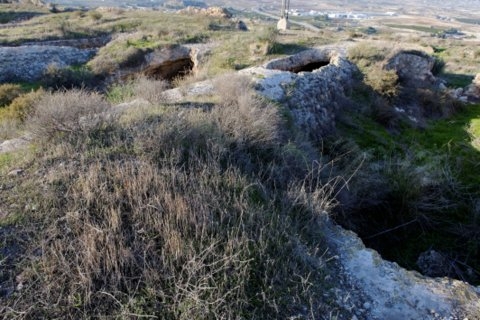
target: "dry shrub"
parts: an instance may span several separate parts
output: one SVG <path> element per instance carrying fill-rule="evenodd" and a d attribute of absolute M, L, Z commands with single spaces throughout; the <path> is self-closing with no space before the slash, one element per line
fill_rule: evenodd
<path fill-rule="evenodd" d="M 313 233 L 318 226 L 314 217 L 329 207 L 326 195 L 328 188 L 318 190 L 305 180 L 302 188 L 290 187 L 284 197 L 269 196 L 265 191 L 268 187 L 258 177 L 245 175 L 235 166 L 224 167 L 214 153 L 202 159 L 198 157 L 187 165 L 178 166 L 170 161 L 171 154 L 154 162 L 137 159 L 112 161 L 99 160 L 82 164 L 80 171 L 75 163 L 55 171 L 56 186 L 60 186 L 50 208 L 41 206 L 38 211 L 49 210 L 49 219 L 55 218 L 45 232 L 41 244 L 42 255 L 32 268 L 23 273 L 23 305 L 17 303 L 16 310 L 24 310 L 21 317 L 28 318 L 43 316 L 75 319 L 101 316 L 128 317 L 133 315 L 156 316 L 166 319 L 233 319 L 242 313 L 249 318 L 274 319 L 286 312 L 296 312 L 297 299 L 309 303 L 308 299 L 323 293 L 318 290 L 307 291 L 314 283 L 298 282 L 292 275 L 314 280 L 323 263 L 305 250 L 308 240 L 291 240 L 300 228 Z M 69 187 L 67 193 L 61 192 L 63 184 Z M 316 208 L 310 208 L 312 201 L 318 201 Z M 317 233 L 313 242 L 317 247 L 319 239 Z M 190 157 L 194 157 L 196 151 L 192 151 Z M 295 214 L 289 217 L 291 209 Z M 320 310 L 310 310 L 319 314 Z"/>
<path fill-rule="evenodd" d="M 398 76 L 394 70 L 386 70 L 382 68 L 380 64 L 371 67 L 366 75 L 365 83 L 371 86 L 374 91 L 386 98 L 393 98 L 397 96 L 399 92 Z"/>
<path fill-rule="evenodd" d="M 161 80 L 150 79 L 142 76 L 133 81 L 133 93 L 135 98 L 140 98 L 144 99 L 153 104 L 157 104 L 163 102 L 163 93 L 168 87 L 168 82 Z"/>
<path fill-rule="evenodd" d="M 245 224 L 254 223 L 254 216 L 265 214 L 261 208 L 256 208 L 241 196 L 247 184 L 240 175 L 232 170 L 222 173 L 209 165 L 199 167 L 200 171 L 192 180 L 187 172 L 173 168 L 160 171 L 157 167 L 145 162 L 92 163 L 73 185 L 67 199 L 67 214 L 56 222 L 47 233 L 52 240 L 44 244 L 41 266 L 46 272 L 44 281 L 49 284 L 42 289 L 42 296 L 57 299 L 66 305 L 79 299 L 83 305 L 93 310 L 92 314 L 126 315 L 140 308 L 154 314 L 161 314 L 166 318 L 184 319 L 201 318 L 233 318 L 237 309 L 241 310 L 246 302 L 245 287 L 248 283 L 248 269 L 252 258 L 249 245 L 252 229 L 244 230 L 239 229 L 241 219 L 245 219 Z M 135 300 L 136 290 L 147 293 L 145 300 Z"/>
<path fill-rule="evenodd" d="M 281 140 L 283 124 L 278 107 L 265 101 L 253 93 L 251 89 L 250 79 L 247 77 L 235 75 L 220 77 L 215 83 L 215 87 L 220 94 L 220 104 L 213 109 L 212 113 L 222 131 L 233 138 L 238 145 L 255 145 L 260 148 L 270 148 Z"/>
<path fill-rule="evenodd" d="M 235 74 L 226 74 L 215 79 L 214 84 L 215 88 L 219 95 L 221 104 L 226 106 L 231 105 L 236 105 L 238 97 L 242 96 L 251 91 L 251 81 L 248 77 Z"/>
<path fill-rule="evenodd" d="M 436 89 L 417 89 L 411 93 L 415 96 L 415 101 L 418 101 L 421 111 L 425 117 L 432 118 L 447 118 L 453 115 L 459 111 L 464 107 L 463 103 L 453 98 L 445 92 L 440 91 Z"/>
<path fill-rule="evenodd" d="M 33 110 L 27 121 L 28 128 L 37 139 L 47 141 L 59 134 L 75 135 L 89 130 L 95 127 L 104 120 L 104 113 L 109 109 L 109 105 L 100 94 L 95 93 L 82 90 L 72 90 L 68 91 L 61 91 L 53 93 L 46 93 L 39 102 L 35 105 Z"/>
<path fill-rule="evenodd" d="M 392 104 L 387 100 L 381 96 L 373 97 L 372 106 L 372 115 L 375 120 L 383 125 L 387 127 L 396 127 L 400 119 L 399 115 Z"/>
<path fill-rule="evenodd" d="M 238 95 L 236 103 L 232 104 L 219 105 L 212 110 L 212 115 L 215 117 L 222 132 L 231 137 L 236 141 L 237 145 L 254 145 L 260 148 L 271 148 L 274 144 L 278 143 L 281 137 L 281 119 L 279 115 L 277 107 L 263 101 L 249 92 Z M 231 99 L 226 97 L 223 99 Z"/>

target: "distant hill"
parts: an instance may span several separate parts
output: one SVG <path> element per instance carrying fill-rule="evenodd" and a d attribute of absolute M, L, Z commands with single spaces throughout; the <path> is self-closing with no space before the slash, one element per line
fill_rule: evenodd
<path fill-rule="evenodd" d="M 0 3 L 19 3 L 32 4 L 42 6 L 44 5 L 44 2 L 40 0 L 0 0 Z"/>

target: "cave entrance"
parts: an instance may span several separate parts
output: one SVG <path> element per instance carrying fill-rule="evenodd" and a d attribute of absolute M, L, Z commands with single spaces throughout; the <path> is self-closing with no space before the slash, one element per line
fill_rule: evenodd
<path fill-rule="evenodd" d="M 462 234 L 452 229 L 452 224 L 445 219 L 446 214 L 455 214 L 451 211 L 424 212 L 406 207 L 395 196 L 360 208 L 349 208 L 345 210 L 340 210 L 335 216 L 335 221 L 343 227 L 356 233 L 362 240 L 367 247 L 375 250 L 386 260 L 395 262 L 409 270 L 415 270 L 427 276 L 434 277 L 448 277 L 468 282 L 474 285 L 480 284 L 480 257 L 478 253 L 478 244 L 466 228 Z"/>
<path fill-rule="evenodd" d="M 314 61 L 316 62 L 311 62 L 304 65 L 295 66 L 286 71 L 289 71 L 294 73 L 307 72 L 311 72 L 315 70 L 319 69 L 330 64 L 330 61 Z"/>
<path fill-rule="evenodd" d="M 175 60 L 172 61 L 168 61 L 159 65 L 149 67 L 149 68 L 144 71 L 145 76 L 156 79 L 161 79 L 171 81 L 176 78 L 182 78 L 191 73 L 194 67 L 194 61 L 190 58 L 184 58 Z"/>

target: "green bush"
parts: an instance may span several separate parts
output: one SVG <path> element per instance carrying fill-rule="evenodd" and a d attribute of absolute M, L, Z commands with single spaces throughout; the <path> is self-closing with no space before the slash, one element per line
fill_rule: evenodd
<path fill-rule="evenodd" d="M 23 93 L 22 87 L 20 85 L 14 84 L 10 84 L 6 83 L 8 84 L 1 84 L 0 87 L 0 108 L 8 106 L 14 99 Z"/>
<path fill-rule="evenodd" d="M 45 92 L 41 89 L 39 90 L 30 92 L 30 93 L 23 94 L 14 99 L 8 106 L 0 110 L 0 120 L 7 121 L 17 121 L 23 123 L 32 111 L 35 104 L 40 100 L 42 96 Z"/>

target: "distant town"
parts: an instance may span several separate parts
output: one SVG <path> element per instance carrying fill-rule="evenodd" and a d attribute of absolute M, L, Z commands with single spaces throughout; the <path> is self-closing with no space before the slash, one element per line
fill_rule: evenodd
<path fill-rule="evenodd" d="M 288 12 L 289 15 L 294 16 L 323 16 L 332 19 L 360 19 L 362 20 L 372 18 L 372 17 L 381 15 L 388 16 L 395 16 L 398 14 L 395 12 L 385 12 L 384 14 L 378 13 L 373 13 L 351 12 L 335 12 L 319 11 L 313 10 L 305 11 L 301 9 L 290 9 Z"/>

